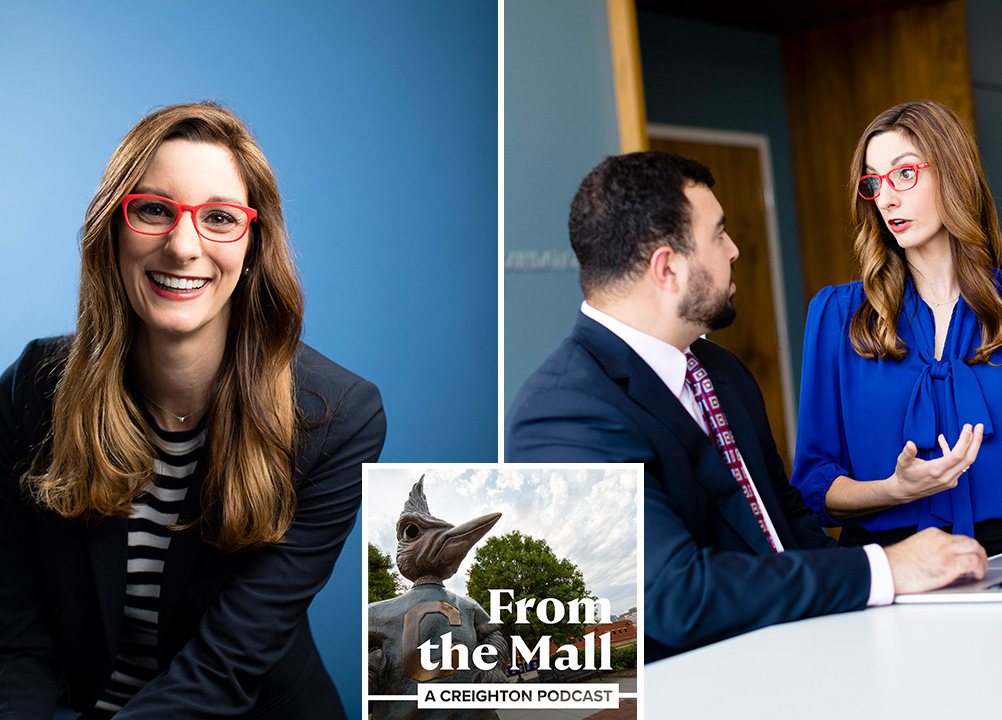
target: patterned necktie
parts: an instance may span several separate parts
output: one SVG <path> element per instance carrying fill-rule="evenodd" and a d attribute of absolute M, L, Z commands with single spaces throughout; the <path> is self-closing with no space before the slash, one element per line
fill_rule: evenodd
<path fill-rule="evenodd" d="M 774 552 L 778 552 L 778 546 L 776 541 L 765 522 L 764 516 L 755 497 L 750 478 L 742 461 L 732 433 L 715 392 L 713 385 L 707 373 L 695 356 L 687 352 L 685 356 L 687 361 L 686 381 L 690 387 L 715 440 L 716 445 L 726 462 L 732 474 L 737 481 L 760 527 L 767 538 Z"/>

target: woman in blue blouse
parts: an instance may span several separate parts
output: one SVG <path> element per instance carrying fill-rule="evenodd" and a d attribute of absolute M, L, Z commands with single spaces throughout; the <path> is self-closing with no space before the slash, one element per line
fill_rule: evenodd
<path fill-rule="evenodd" d="M 822 290 L 810 304 L 806 332 L 797 448 L 792 480 L 825 524 L 843 523 L 842 544 L 892 543 L 929 526 L 976 537 L 992 555 L 1002 551 L 1002 441 L 995 437 L 993 415 L 1002 413 L 1002 277 L 999 272 L 1002 245 L 997 216 L 974 139 L 954 113 L 937 102 L 925 101 L 899 105 L 879 115 L 864 132 L 854 153 L 851 216 L 856 227 L 855 250 L 864 280 Z"/>

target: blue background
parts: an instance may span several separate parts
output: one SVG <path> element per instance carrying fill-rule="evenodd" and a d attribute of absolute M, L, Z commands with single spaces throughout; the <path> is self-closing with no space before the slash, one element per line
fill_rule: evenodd
<path fill-rule="evenodd" d="M 398 462 L 491 462 L 497 460 L 497 6 L 494 0 L 385 1 L 326 2 L 23 3 L 0 3 L 0 365 L 7 366 L 31 338 L 73 331 L 79 272 L 77 236 L 87 205 L 119 140 L 143 115 L 162 105 L 209 98 L 223 103 L 244 117 L 276 170 L 307 298 L 306 341 L 346 367 L 377 383 L 383 394 L 390 429 L 382 460 Z M 351 717 L 361 709 L 361 539 L 356 525 L 329 584 L 310 608 L 314 634 Z"/>

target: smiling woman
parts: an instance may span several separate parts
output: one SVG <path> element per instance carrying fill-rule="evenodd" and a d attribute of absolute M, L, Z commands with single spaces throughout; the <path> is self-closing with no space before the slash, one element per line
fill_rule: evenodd
<path fill-rule="evenodd" d="M 173 337 L 186 335 L 202 347 L 223 349 L 229 317 L 229 300 L 242 273 L 250 239 L 248 232 L 253 209 L 247 207 L 247 191 L 231 152 L 218 145 L 175 139 L 162 143 L 134 194 L 126 196 L 118 223 L 118 248 L 119 270 L 129 302 L 141 320 L 142 344 L 170 342 Z M 190 213 L 192 223 L 180 223 L 184 212 Z M 228 199 L 228 205 L 219 204 L 221 196 Z"/>
<path fill-rule="evenodd" d="M 6 576 L 0 587 L 0 715 L 49 717 L 61 691 L 87 718 L 180 717 L 344 718 L 338 695 L 319 658 L 307 625 L 306 608 L 327 579 L 360 505 L 361 463 L 378 459 L 386 425 L 377 388 L 300 343 L 303 301 L 283 222 L 281 203 L 272 169 L 239 117 L 212 102 L 170 106 L 145 118 L 127 134 L 110 161 L 84 223 L 77 330 L 74 336 L 33 341 L 0 381 L 0 564 Z"/>

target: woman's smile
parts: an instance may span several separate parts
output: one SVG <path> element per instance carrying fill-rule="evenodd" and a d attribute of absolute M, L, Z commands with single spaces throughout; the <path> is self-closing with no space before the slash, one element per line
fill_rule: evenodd
<path fill-rule="evenodd" d="M 211 281 L 206 278 L 199 278 L 181 277 L 169 274 L 150 271 L 146 273 L 154 292 L 166 299 L 184 301 L 199 297 L 204 289 Z"/>

